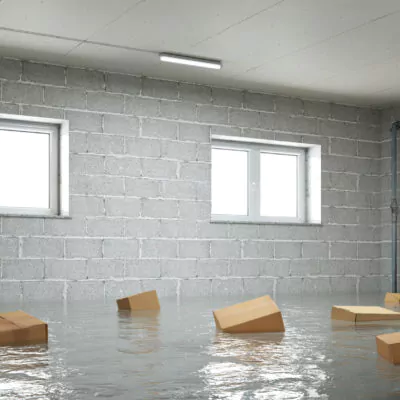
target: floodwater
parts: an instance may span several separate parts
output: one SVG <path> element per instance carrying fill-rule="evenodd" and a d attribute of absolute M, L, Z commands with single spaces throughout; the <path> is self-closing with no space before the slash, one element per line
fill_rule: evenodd
<path fill-rule="evenodd" d="M 161 299 L 161 312 L 118 313 L 114 303 L 74 303 L 65 305 L 52 303 L 0 304 L 0 313 L 19 308 L 49 322 L 49 344 L 21 347 L 0 347 L 0 399 L 80 400 L 95 399 L 205 399 L 209 400 L 220 399 L 242 400 L 249 399 L 400 399 L 400 366 L 395 367 L 376 354 L 375 335 L 400 330 L 399 322 L 352 325 L 344 324 L 332 325 L 330 318 L 331 305 L 382 305 L 383 294 L 362 297 L 280 297 L 275 299 L 282 311 L 286 327 L 285 334 L 228 334 L 216 332 L 211 310 L 244 300 L 244 297 L 168 299 Z"/>

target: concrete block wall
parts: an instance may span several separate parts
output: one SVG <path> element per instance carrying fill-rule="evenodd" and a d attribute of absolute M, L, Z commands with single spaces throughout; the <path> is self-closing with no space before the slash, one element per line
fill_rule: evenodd
<path fill-rule="evenodd" d="M 70 123 L 70 165 L 71 219 L 16 218 L 0 217 L 0 300 L 75 300 L 122 296 L 136 291 L 156 288 L 161 295 L 202 296 L 245 293 L 253 294 L 365 292 L 381 289 L 384 281 L 381 253 L 381 111 L 262 94 L 81 69 L 0 59 L 0 113 L 7 113 L 68 119 Z M 211 223 L 210 134 L 218 134 L 320 144 L 322 148 L 322 226 Z"/>

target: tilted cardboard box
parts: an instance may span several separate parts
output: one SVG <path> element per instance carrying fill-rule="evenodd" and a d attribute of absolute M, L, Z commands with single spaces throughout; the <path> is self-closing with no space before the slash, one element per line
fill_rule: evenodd
<path fill-rule="evenodd" d="M 382 307 L 372 306 L 332 306 L 331 319 L 337 320 L 357 322 L 375 321 L 396 320 L 400 320 L 400 313 L 395 312 L 391 310 Z"/>
<path fill-rule="evenodd" d="M 395 305 L 400 305 L 400 293 L 393 293 L 387 292 L 385 298 L 385 303 L 389 303 Z"/>
<path fill-rule="evenodd" d="M 0 346 L 15 345 L 23 345 L 41 343 L 47 343 L 48 339 L 48 325 L 44 322 L 22 311 L 17 311 L 0 314 Z"/>
<path fill-rule="evenodd" d="M 400 332 L 385 334 L 376 336 L 377 351 L 380 355 L 388 361 L 394 364 L 400 364 Z"/>
<path fill-rule="evenodd" d="M 159 310 L 160 306 L 156 290 L 152 291 L 148 291 L 117 300 L 118 308 L 120 310 Z"/>
<path fill-rule="evenodd" d="M 258 298 L 241 303 L 217 310 L 213 312 L 214 317 L 217 328 L 225 332 L 232 333 L 272 332 L 284 332 L 285 329 L 281 313 L 274 301 L 268 296 L 264 296 L 259 298 Z"/>

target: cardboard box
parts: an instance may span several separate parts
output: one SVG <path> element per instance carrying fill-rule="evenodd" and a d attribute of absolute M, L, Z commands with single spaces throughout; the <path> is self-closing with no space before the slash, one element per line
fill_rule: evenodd
<path fill-rule="evenodd" d="M 264 296 L 255 299 L 217 310 L 213 312 L 214 317 L 217 328 L 225 332 L 232 333 L 277 332 L 284 332 L 285 329 L 281 313 L 274 301 L 268 296 Z"/>
<path fill-rule="evenodd" d="M 160 306 L 156 290 L 145 292 L 117 300 L 118 308 L 120 310 L 159 310 Z"/>
<path fill-rule="evenodd" d="M 42 343 L 47 343 L 48 339 L 48 325 L 44 322 L 22 311 L 17 311 L 0 314 L 0 346 L 17 345 L 24 345 Z"/>
<path fill-rule="evenodd" d="M 375 321 L 396 320 L 400 320 L 400 313 L 385 308 L 374 306 L 332 306 L 331 319 L 338 320 L 356 322 Z"/>
<path fill-rule="evenodd" d="M 385 298 L 385 303 L 387 303 L 395 305 L 400 305 L 400 293 L 393 293 L 387 292 Z"/>
<path fill-rule="evenodd" d="M 394 364 L 400 364 L 400 332 L 394 332 L 396 333 L 385 334 L 376 336 L 376 341 L 378 354 L 379 354 L 388 361 Z"/>

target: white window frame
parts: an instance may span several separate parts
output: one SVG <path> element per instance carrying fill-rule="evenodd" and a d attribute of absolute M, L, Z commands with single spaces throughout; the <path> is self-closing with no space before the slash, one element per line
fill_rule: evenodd
<path fill-rule="evenodd" d="M 9 131 L 29 132 L 33 134 L 48 134 L 50 139 L 49 154 L 50 167 L 49 186 L 49 208 L 20 207 L 8 207 L 0 206 L 0 215 L 9 216 L 20 216 L 69 217 L 69 126 L 68 121 L 56 119 L 35 117 L 28 117 L 16 115 L 0 114 L 0 130 Z"/>
<path fill-rule="evenodd" d="M 212 214 L 211 219 L 214 222 L 272 223 L 289 224 L 301 224 L 307 222 L 307 171 L 306 164 L 307 148 L 304 146 L 297 146 L 293 143 L 282 144 L 282 142 L 265 141 L 251 142 L 243 140 L 232 140 L 230 137 L 227 141 L 225 137 L 214 136 L 212 139 L 212 149 L 239 150 L 248 152 L 248 184 L 247 188 L 248 198 L 248 211 L 247 215 L 218 214 Z M 260 201 L 261 199 L 260 174 L 260 156 L 262 153 L 285 154 L 297 156 L 298 167 L 297 188 L 297 217 L 270 217 L 261 215 Z"/>

